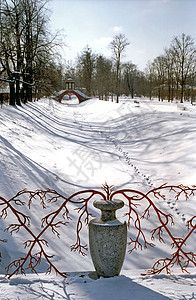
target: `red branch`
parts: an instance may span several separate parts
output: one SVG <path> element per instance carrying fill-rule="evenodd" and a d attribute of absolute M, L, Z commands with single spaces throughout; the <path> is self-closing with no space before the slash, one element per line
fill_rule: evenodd
<path fill-rule="evenodd" d="M 171 239 L 171 248 L 177 248 L 178 250 L 172 253 L 170 258 L 160 259 L 156 262 L 154 264 L 151 270 L 146 274 L 154 274 L 162 272 L 165 269 L 167 273 L 171 273 L 171 268 L 176 264 L 181 268 L 182 272 L 188 272 L 187 268 L 191 263 L 196 267 L 196 255 L 192 252 L 190 253 L 185 251 L 183 247 L 190 236 L 194 231 L 196 227 L 193 223 L 196 217 L 196 216 L 192 217 L 187 223 L 190 230 L 186 237 L 183 239 L 174 237 L 172 233 L 168 227 L 170 221 L 172 226 L 174 223 L 173 216 L 169 214 L 168 215 L 163 212 L 159 209 L 157 207 L 151 199 L 150 197 L 151 195 L 158 199 L 164 199 L 164 195 L 161 194 L 162 191 L 167 189 L 170 192 L 175 192 L 175 199 L 179 200 L 180 197 L 184 196 L 187 201 L 192 195 L 193 197 L 196 190 L 196 186 L 189 187 L 181 185 L 175 186 L 168 186 L 165 184 L 157 188 L 151 189 L 148 193 L 144 194 L 141 192 L 134 190 L 121 190 L 114 192 L 111 196 L 111 201 L 115 195 L 120 194 L 124 196 L 129 202 L 129 211 L 133 211 L 133 197 L 129 197 L 127 193 L 137 194 L 138 198 L 134 197 L 134 201 L 138 201 L 145 200 L 148 202 L 148 206 L 143 213 L 142 217 L 139 217 L 138 212 L 135 212 L 138 225 L 137 227 L 134 223 L 134 227 L 138 230 L 138 234 L 135 241 L 131 240 L 130 245 L 134 242 L 134 247 L 130 250 L 136 249 L 136 245 L 141 248 L 142 248 L 139 238 L 142 237 L 144 242 L 144 249 L 150 243 L 146 241 L 146 238 L 142 230 L 141 220 L 143 219 L 146 214 L 148 219 L 150 216 L 150 208 L 152 208 L 156 214 L 160 225 L 155 228 L 151 230 L 151 239 L 154 240 L 156 235 L 160 242 L 165 242 L 162 236 L 164 230 Z M 131 215 L 128 214 L 128 225 L 130 222 Z"/>
<path fill-rule="evenodd" d="M 113 200 L 117 195 L 123 197 L 128 203 L 128 210 L 125 214 L 129 228 L 132 223 L 136 230 L 136 234 L 135 239 L 130 239 L 129 246 L 130 246 L 129 253 L 135 250 L 146 248 L 150 246 L 156 247 L 154 242 L 156 238 L 160 241 L 164 243 L 163 233 L 167 234 L 171 241 L 171 253 L 170 258 L 161 258 L 153 264 L 152 269 L 146 274 L 155 274 L 166 270 L 167 274 L 171 272 L 171 268 L 175 265 L 179 266 L 183 272 L 188 272 L 187 269 L 192 263 L 196 267 L 196 254 L 192 252 L 187 252 L 185 247 L 189 238 L 196 228 L 196 216 L 194 216 L 187 222 L 189 231 L 185 238 L 175 237 L 172 233 L 169 225 L 174 225 L 174 219 L 171 214 L 167 214 L 160 210 L 155 204 L 157 202 L 152 199 L 161 200 L 165 200 L 165 196 L 162 192 L 166 190 L 171 193 L 174 193 L 174 198 L 177 202 L 182 197 L 187 200 L 196 193 L 196 186 L 189 187 L 181 185 L 171 186 L 164 184 L 149 191 L 145 194 L 140 191 L 130 189 L 126 189 L 114 191 L 114 186 L 110 186 L 103 184 L 103 192 L 92 190 L 79 191 L 67 198 L 54 190 L 39 190 L 33 191 L 21 190 L 15 196 L 8 200 L 0 197 L 0 204 L 1 210 L 0 217 L 5 219 L 10 213 L 14 215 L 16 219 L 15 223 L 9 225 L 6 229 L 11 234 L 19 232 L 22 228 L 27 231 L 31 238 L 23 242 L 24 248 L 28 251 L 24 256 L 13 261 L 6 268 L 8 278 L 18 273 L 25 274 L 25 270 L 30 269 L 32 272 L 37 273 L 36 269 L 43 257 L 48 263 L 48 274 L 53 270 L 61 276 L 66 277 L 66 273 L 59 271 L 51 261 L 52 255 L 48 255 L 46 249 L 50 246 L 47 240 L 43 238 L 43 234 L 50 230 L 57 238 L 61 238 L 59 230 L 60 226 L 67 226 L 71 220 L 69 204 L 73 204 L 78 214 L 76 222 L 76 242 L 71 246 L 71 250 L 76 251 L 86 256 L 87 244 L 82 244 L 80 235 L 84 225 L 87 225 L 92 214 L 89 211 L 88 205 L 91 200 L 98 196 L 105 200 Z M 47 208 L 50 203 L 58 203 L 58 208 L 44 216 L 41 221 L 41 227 L 39 235 L 35 235 L 31 228 L 31 221 L 30 217 L 22 212 L 23 207 L 30 209 L 36 200 L 38 200 L 43 210 Z M 153 211 L 157 219 L 157 226 L 151 229 L 151 241 L 148 241 L 143 226 L 143 220 L 152 218 L 151 217 Z M 146 204 L 145 208 L 140 216 L 138 211 L 138 207 L 142 208 L 142 204 Z M 35 251 L 36 244 L 39 248 L 39 251 Z M 22 201 L 21 197 L 23 200 L 26 196 L 27 201 Z"/>

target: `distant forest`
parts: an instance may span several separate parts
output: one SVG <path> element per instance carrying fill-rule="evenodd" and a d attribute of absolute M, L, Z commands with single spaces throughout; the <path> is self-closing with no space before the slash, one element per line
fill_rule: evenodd
<path fill-rule="evenodd" d="M 132 61 L 122 62 L 122 56 L 126 56 L 126 48 L 129 43 L 125 35 L 120 34 L 115 36 L 112 41 L 108 46 L 111 50 L 111 58 L 109 59 L 102 54 L 93 53 L 92 49 L 87 45 L 80 53 L 74 62 L 64 61 L 60 54 L 60 47 L 65 45 L 60 32 L 52 34 L 49 29 L 49 13 L 47 8 L 48 0 L 0 0 L 0 104 L 7 100 L 10 105 L 20 105 L 29 101 L 45 96 L 50 96 L 59 91 L 65 89 L 64 80 L 68 78 L 72 78 L 76 80 L 77 89 L 85 92 L 88 96 L 98 97 L 103 100 L 107 100 L 110 98 L 114 101 L 118 102 L 119 96 L 124 95 L 131 97 L 147 97 L 151 99 L 155 97 L 161 101 L 165 100 L 172 101 L 177 99 L 181 102 L 189 100 L 192 102 L 196 102 L 196 47 L 192 37 L 183 33 L 181 35 L 174 37 L 168 47 L 163 50 L 163 54 L 157 57 L 151 62 L 148 63 L 144 71 L 140 71 L 137 66 Z"/>

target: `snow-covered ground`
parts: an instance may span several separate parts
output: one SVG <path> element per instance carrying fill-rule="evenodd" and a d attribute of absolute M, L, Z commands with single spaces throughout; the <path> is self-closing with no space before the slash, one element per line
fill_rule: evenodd
<path fill-rule="evenodd" d="M 120 100 L 119 104 L 92 99 L 80 104 L 71 104 L 59 103 L 50 99 L 43 99 L 38 102 L 30 103 L 17 108 L 5 106 L 0 110 L 0 196 L 8 199 L 24 188 L 31 190 L 52 188 L 67 197 L 77 191 L 90 188 L 100 190 L 102 184 L 106 182 L 116 188 L 130 188 L 145 192 L 164 183 L 191 185 L 196 184 L 196 108 L 186 103 L 186 110 L 181 110 L 176 103 L 159 102 L 140 99 L 136 102 L 125 98 Z M 127 253 L 120 277 L 94 280 L 87 275 L 94 270 L 89 253 L 84 257 L 74 252 L 70 252 L 69 246 L 75 242 L 75 228 L 71 223 L 61 233 L 61 239 L 56 241 L 52 236 L 48 236 L 49 246 L 49 254 L 55 254 L 53 261 L 61 271 L 69 272 L 69 277 L 65 279 L 54 275 L 43 275 L 47 268 L 45 261 L 40 265 L 38 274 L 17 275 L 8 280 L 4 275 L 6 264 L 24 253 L 25 234 L 23 231 L 10 236 L 4 230 L 9 223 L 9 219 L 0 219 L 1 239 L 8 239 L 8 244 L 0 244 L 2 258 L 0 264 L 0 299 L 81 299 L 92 300 L 119 299 L 196 299 L 196 272 L 195 268 L 190 269 L 191 274 L 182 274 L 175 267 L 172 275 L 163 274 L 144 277 L 140 275 L 150 268 L 157 259 L 169 256 L 168 245 L 157 244 L 157 248 L 150 248 L 143 251 L 136 251 L 131 254 Z M 186 221 L 196 214 L 194 197 L 187 201 L 178 201 L 167 195 L 166 200 L 160 203 L 160 208 L 167 213 L 171 213 L 175 219 L 177 234 L 184 236 L 186 228 Z M 40 229 L 40 219 L 43 215 L 43 211 L 36 204 L 29 212 L 36 231 Z M 195 233 L 188 247 L 195 252 Z M 88 242 L 88 233 L 86 228 L 81 237 Z M 92 207 L 94 215 L 100 214 Z M 72 211 L 73 221 L 75 215 Z"/>

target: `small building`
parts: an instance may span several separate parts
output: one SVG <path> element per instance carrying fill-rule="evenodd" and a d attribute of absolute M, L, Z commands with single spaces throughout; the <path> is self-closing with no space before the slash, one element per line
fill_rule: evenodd
<path fill-rule="evenodd" d="M 65 90 L 75 90 L 75 80 L 71 79 L 73 78 L 69 78 L 65 80 Z"/>

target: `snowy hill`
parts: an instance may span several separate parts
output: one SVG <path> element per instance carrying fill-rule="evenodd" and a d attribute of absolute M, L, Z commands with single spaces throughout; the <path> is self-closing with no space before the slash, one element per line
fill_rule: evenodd
<path fill-rule="evenodd" d="M 79 105 L 65 105 L 50 99 L 43 99 L 38 102 L 27 104 L 17 108 L 5 106 L 0 110 L 0 196 L 8 199 L 24 188 L 31 190 L 52 188 L 66 197 L 77 191 L 91 188 L 99 190 L 105 182 L 118 188 L 132 188 L 145 192 L 164 183 L 191 185 L 196 184 L 196 152 L 194 151 L 196 142 L 196 108 L 186 103 L 186 110 L 180 110 L 175 103 L 139 100 L 139 104 L 122 98 L 119 104 L 91 99 Z M 76 253 L 70 252 L 69 246 L 74 243 L 75 235 L 75 227 L 68 227 L 61 232 L 61 239 L 52 243 L 52 236 L 48 236 L 51 245 L 49 253 L 55 255 L 53 261 L 61 270 L 70 272 L 69 287 L 62 278 L 51 275 L 47 277 L 42 274 L 47 268 L 44 261 L 40 266 L 38 279 L 35 275 L 28 274 L 24 280 L 22 276 L 14 277 L 10 281 L 0 276 L 2 289 L 8 289 L 10 294 L 4 293 L 2 299 L 18 299 L 27 299 L 26 292 L 31 295 L 28 299 L 37 299 L 46 295 L 54 295 L 54 299 L 110 299 L 110 293 L 112 299 L 132 299 L 129 293 L 137 299 L 186 299 L 190 299 L 196 295 L 196 271 L 191 269 L 192 275 L 179 275 L 177 268 L 175 275 L 161 275 L 140 277 L 141 270 L 150 268 L 155 260 L 168 254 L 167 245 L 158 245 L 156 249 L 152 248 L 141 252 L 137 251 L 130 255 L 127 253 L 121 276 L 117 278 L 93 280 L 87 276 L 88 271 L 94 271 L 89 252 L 85 258 Z M 185 223 L 195 212 L 195 198 L 193 197 L 188 201 L 176 201 L 172 197 L 160 203 L 160 208 L 166 212 L 174 215 L 178 234 L 183 236 Z M 1 246 L 1 251 L 7 258 L 0 263 L 2 275 L 6 263 L 24 252 L 24 246 L 21 242 L 22 232 L 10 237 L 7 232 L 2 231 L 9 224 L 7 220 L 0 219 L 1 239 L 8 238 L 8 243 Z M 31 218 L 35 224 L 35 230 L 39 229 L 42 213 L 37 205 L 30 210 Z M 87 230 L 84 230 L 82 238 L 88 242 Z M 191 243 L 193 252 L 196 237 L 194 236 Z M 112 296 L 111 292 L 115 285 L 119 287 Z M 93 215 L 100 214 L 92 207 Z M 167 284 L 167 290 L 162 289 L 162 284 Z M 56 292 L 55 284 L 59 286 Z M 19 295 L 24 291 L 24 296 Z M 182 290 L 182 281 L 184 285 Z"/>

